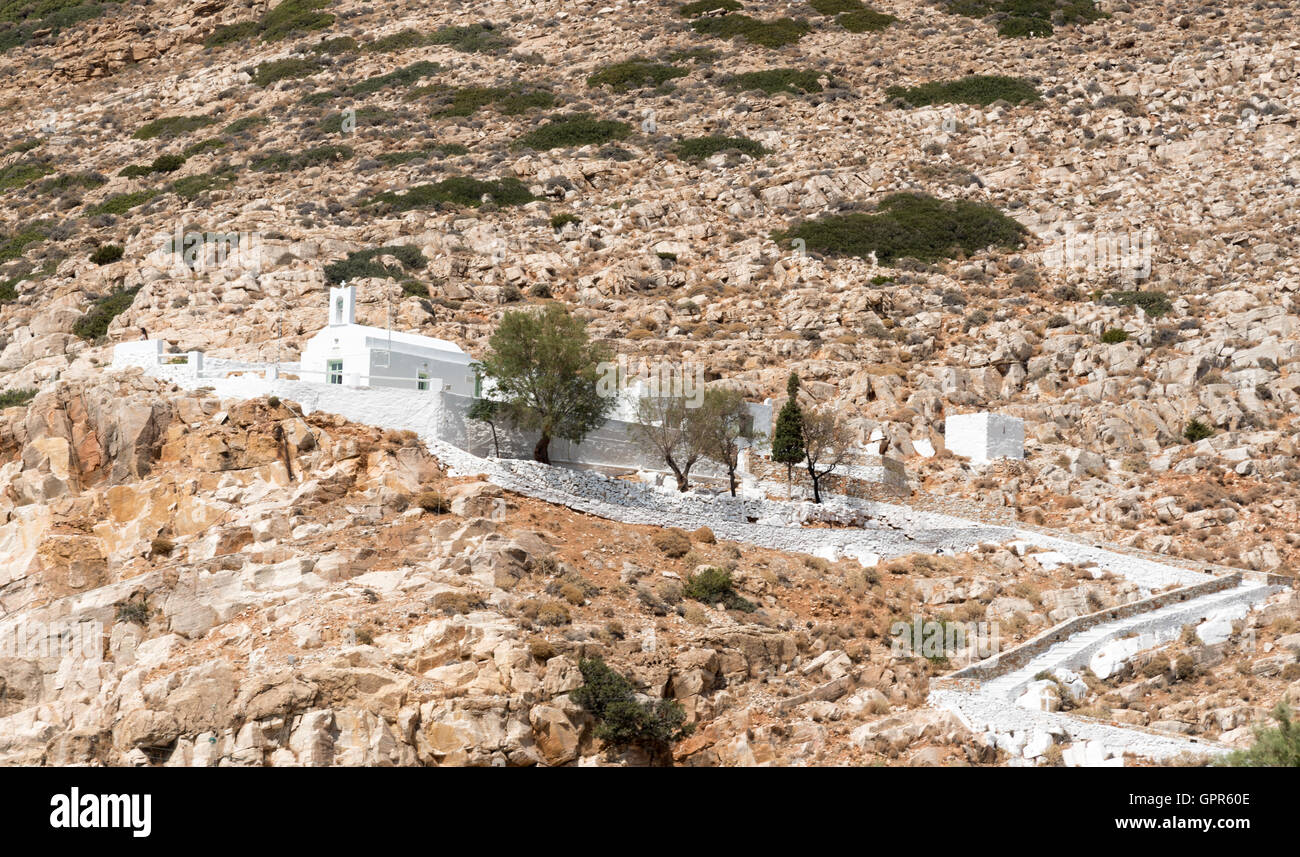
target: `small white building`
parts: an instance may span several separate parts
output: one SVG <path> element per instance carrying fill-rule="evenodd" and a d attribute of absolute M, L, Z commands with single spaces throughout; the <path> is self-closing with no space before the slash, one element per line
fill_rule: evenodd
<path fill-rule="evenodd" d="M 967 457 L 974 463 L 984 463 L 997 458 L 1024 459 L 1024 424 L 1021 419 L 1009 415 L 986 412 L 968 414 L 948 415 L 945 421 L 945 448 L 953 454 Z"/>
<path fill-rule="evenodd" d="M 361 387 L 393 387 L 406 389 L 445 391 L 467 396 L 480 396 L 477 377 L 471 366 L 472 358 L 453 342 L 415 334 L 357 324 L 355 320 L 355 286 L 343 286 L 329 289 L 329 324 L 308 340 L 302 352 L 300 361 L 302 380 Z"/>

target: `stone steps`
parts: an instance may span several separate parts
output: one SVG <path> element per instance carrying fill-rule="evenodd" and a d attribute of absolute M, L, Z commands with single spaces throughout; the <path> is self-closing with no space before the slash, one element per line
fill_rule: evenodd
<path fill-rule="evenodd" d="M 1111 764 L 1125 753 L 1158 760 L 1186 753 L 1197 755 L 1219 755 L 1231 749 L 1214 741 L 1170 735 L 1144 728 L 1111 724 L 1061 713 L 1031 710 L 1016 705 L 1016 701 L 1038 674 L 1061 668 L 1080 670 L 1104 644 L 1138 633 L 1149 648 L 1176 639 L 1184 626 L 1233 606 L 1257 604 L 1281 587 L 1244 579 L 1238 586 L 1094 626 L 1056 644 L 1017 669 L 987 681 L 939 688 L 931 693 L 929 703 L 953 711 L 972 731 L 996 733 L 1000 746 L 1013 751 L 1044 734 L 1087 747 L 1092 764 Z"/>

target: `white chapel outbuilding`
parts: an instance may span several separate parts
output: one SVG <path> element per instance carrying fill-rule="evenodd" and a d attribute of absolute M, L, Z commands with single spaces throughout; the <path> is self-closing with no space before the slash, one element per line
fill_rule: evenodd
<path fill-rule="evenodd" d="M 472 358 L 453 342 L 415 334 L 358 324 L 355 320 L 356 287 L 347 285 L 330 289 L 330 310 L 328 324 L 306 342 L 300 358 L 301 373 L 305 380 L 358 387 L 386 387 L 447 392 L 468 396 L 480 395 L 477 377 L 471 366 Z"/>

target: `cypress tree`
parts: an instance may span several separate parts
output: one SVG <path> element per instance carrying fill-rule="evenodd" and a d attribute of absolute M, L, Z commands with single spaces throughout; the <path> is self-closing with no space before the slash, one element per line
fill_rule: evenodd
<path fill-rule="evenodd" d="M 803 414 L 797 402 L 799 382 L 798 375 L 792 372 L 787 383 L 788 398 L 778 415 L 772 442 L 772 461 L 786 465 L 787 471 L 788 498 L 791 494 L 792 468 L 802 461 L 806 455 L 803 438 Z"/>

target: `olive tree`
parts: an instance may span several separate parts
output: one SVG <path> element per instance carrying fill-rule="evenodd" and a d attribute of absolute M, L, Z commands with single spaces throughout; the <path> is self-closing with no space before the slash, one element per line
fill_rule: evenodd
<path fill-rule="evenodd" d="M 628 430 L 637 438 L 652 448 L 674 474 L 679 492 L 688 491 L 690 470 L 705 454 L 706 438 L 702 407 L 692 407 L 692 400 L 684 396 L 668 395 L 646 395 L 638 399 L 635 406 L 635 420 Z"/>
<path fill-rule="evenodd" d="M 554 436 L 577 443 L 603 423 L 615 400 L 600 395 L 597 386 L 600 365 L 610 359 L 609 348 L 589 340 L 584 320 L 572 315 L 559 303 L 549 303 L 539 311 L 507 311 L 489 341 L 489 350 L 477 368 L 494 383 L 493 397 L 502 404 L 503 416 L 518 429 L 541 432 L 534 449 L 534 460 L 550 464 L 549 445 Z"/>
<path fill-rule="evenodd" d="M 845 420 L 829 406 L 804 413 L 802 423 L 802 439 L 805 463 L 813 486 L 814 502 L 821 503 L 820 480 L 849 458 L 853 448 L 854 437 Z"/>
<path fill-rule="evenodd" d="M 740 390 L 714 387 L 705 391 L 700 417 L 705 455 L 722 466 L 727 471 L 731 496 L 735 496 L 738 482 L 736 475 L 739 465 L 740 450 L 761 437 L 764 433 L 755 429 L 743 394 Z"/>

